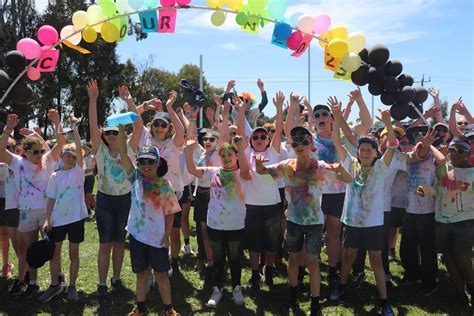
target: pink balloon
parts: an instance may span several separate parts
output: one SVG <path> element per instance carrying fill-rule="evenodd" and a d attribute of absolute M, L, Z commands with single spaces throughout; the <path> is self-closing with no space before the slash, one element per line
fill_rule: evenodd
<path fill-rule="evenodd" d="M 317 15 L 314 19 L 314 25 L 313 32 L 316 34 L 321 34 L 327 31 L 329 28 L 331 24 L 331 19 L 328 15 L 324 14 L 319 14 L 321 15 Z"/>
<path fill-rule="evenodd" d="M 303 40 L 303 36 L 302 32 L 298 31 L 294 32 L 293 32 L 287 40 L 287 46 L 292 50 L 296 50 L 302 41 Z"/>
<path fill-rule="evenodd" d="M 55 28 L 49 25 L 42 25 L 38 30 L 37 36 L 39 40 L 43 45 L 47 45 L 51 46 L 55 44 L 58 40 L 58 33 Z"/>
<path fill-rule="evenodd" d="M 167 7 L 174 6 L 175 4 L 175 0 L 160 0 L 160 2 L 163 7 Z"/>
<path fill-rule="evenodd" d="M 30 67 L 28 70 L 27 75 L 30 80 L 35 81 L 39 80 L 40 78 L 40 71 L 36 68 Z"/>
<path fill-rule="evenodd" d="M 27 60 L 32 60 L 38 58 L 41 54 L 41 48 L 40 44 L 35 41 L 34 39 L 28 38 L 24 38 L 17 42 L 16 49 L 21 52 L 22 52 Z"/>
<path fill-rule="evenodd" d="M 177 3 L 180 5 L 187 5 L 191 3 L 191 0 L 177 0 Z"/>

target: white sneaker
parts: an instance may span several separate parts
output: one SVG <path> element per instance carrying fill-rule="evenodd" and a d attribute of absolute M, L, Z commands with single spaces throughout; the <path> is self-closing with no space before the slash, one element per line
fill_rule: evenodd
<path fill-rule="evenodd" d="M 222 297 L 222 290 L 217 287 L 218 286 L 213 286 L 213 291 L 210 299 L 208 300 L 207 305 L 212 307 L 217 306 Z"/>
<path fill-rule="evenodd" d="M 232 293 L 233 299 L 235 304 L 240 305 L 242 305 L 244 302 L 244 297 L 242 293 L 242 289 L 241 286 L 237 285 L 233 290 Z"/>
<path fill-rule="evenodd" d="M 188 244 L 183 246 L 182 251 L 184 255 L 194 254 L 193 250 L 190 244 Z"/>

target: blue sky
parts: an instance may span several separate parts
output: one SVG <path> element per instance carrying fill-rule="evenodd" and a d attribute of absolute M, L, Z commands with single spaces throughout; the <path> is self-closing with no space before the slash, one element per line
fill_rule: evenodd
<path fill-rule="evenodd" d="M 323 12 L 331 15 L 332 25 L 343 24 L 352 32 L 359 31 L 366 35 L 368 47 L 378 43 L 385 44 L 390 50 L 390 57 L 402 61 L 404 72 L 410 74 L 417 80 L 421 80 L 423 74 L 432 81 L 425 86 L 439 88 L 441 97 L 451 104 L 461 95 L 469 109 L 474 114 L 474 57 L 473 53 L 474 25 L 472 21 L 474 9 L 473 0 L 386 0 L 382 1 L 368 0 L 288 0 L 288 15 L 298 12 L 313 15 Z M 196 10 L 179 10 L 175 34 L 150 33 L 148 39 L 138 42 L 132 36 L 119 44 L 117 51 L 122 62 L 130 58 L 139 65 L 151 60 L 154 67 L 176 72 L 185 63 L 199 64 L 199 54 L 204 56 L 204 75 L 212 85 L 224 87 L 229 79 L 237 80 L 237 92 L 249 91 L 258 96 L 257 78 L 262 78 L 270 97 L 279 89 L 288 94 L 292 91 L 308 96 L 308 59 L 306 54 L 298 58 L 291 57 L 289 51 L 270 44 L 273 26 L 269 24 L 255 35 L 241 31 L 235 22 L 234 15 L 228 15 L 225 24 L 215 28 L 210 21 L 211 12 Z M 346 94 L 355 87 L 351 83 L 333 79 L 333 73 L 323 68 L 323 51 L 315 41 L 311 53 L 311 104 L 325 103 L 328 96 L 335 95 L 347 102 Z M 366 86 L 361 88 L 370 110 L 371 98 Z M 271 116 L 276 112 L 270 103 L 264 113 Z M 375 108 L 386 108 L 379 102 L 379 97 L 374 97 Z M 206 5 L 204 0 L 192 0 L 192 5 Z M 44 5 L 45 0 L 37 0 L 38 7 Z M 353 110 L 352 121 L 358 112 Z M 425 108 L 432 103 L 430 99 Z"/>

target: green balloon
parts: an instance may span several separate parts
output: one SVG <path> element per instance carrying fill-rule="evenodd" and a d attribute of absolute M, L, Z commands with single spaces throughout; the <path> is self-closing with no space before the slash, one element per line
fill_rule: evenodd
<path fill-rule="evenodd" d="M 112 17 L 116 15 L 116 7 L 115 3 L 111 0 L 99 0 L 99 5 L 102 9 L 103 15 L 106 17 Z"/>
<path fill-rule="evenodd" d="M 248 18 L 247 14 L 246 14 L 242 12 L 241 12 L 237 14 L 235 19 L 237 24 L 240 25 L 245 25 L 247 23 L 248 19 Z"/>

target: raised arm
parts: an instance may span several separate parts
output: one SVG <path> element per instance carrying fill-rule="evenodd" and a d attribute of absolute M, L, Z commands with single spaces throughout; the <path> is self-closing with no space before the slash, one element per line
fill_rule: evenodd
<path fill-rule="evenodd" d="M 216 148 L 220 148 L 225 142 L 229 142 L 230 138 L 229 126 L 228 121 L 229 111 L 231 108 L 231 104 L 227 101 L 225 101 L 224 104 L 222 116 L 222 122 L 221 127 L 219 131 L 219 138 L 218 143 Z"/>
<path fill-rule="evenodd" d="M 348 141 L 355 147 L 357 146 L 357 138 L 353 131 L 347 123 L 344 117 L 344 115 L 341 111 L 341 105 L 342 103 L 338 101 L 336 97 L 329 97 L 327 103 L 327 105 L 331 108 L 334 118 L 337 116 L 339 117 L 339 122 L 338 120 L 339 125 Z"/>
<path fill-rule="evenodd" d="M 33 137 L 37 139 L 41 142 L 42 146 L 42 148 L 46 150 L 47 151 L 51 150 L 50 146 L 48 145 L 42 136 L 40 132 L 39 134 L 35 129 L 34 131 L 26 128 L 21 128 L 20 131 L 20 135 L 21 135 L 26 138 L 29 137 Z"/>
<path fill-rule="evenodd" d="M 309 127 L 311 132 L 315 133 L 315 121 L 313 109 L 306 97 L 305 96 L 303 102 L 306 108 L 308 115 L 308 121 Z"/>
<path fill-rule="evenodd" d="M 245 106 L 238 96 L 234 96 L 234 97 L 233 101 L 237 110 L 237 123 L 238 135 L 242 135 L 244 138 L 246 134 L 245 127 L 246 123 L 245 110 Z M 243 143 L 244 149 L 246 148 L 250 140 L 247 141 L 247 137 Z"/>
<path fill-rule="evenodd" d="M 277 153 L 280 153 L 281 141 L 281 137 L 283 126 L 283 105 L 285 98 L 285 96 L 282 91 L 278 91 L 273 99 L 273 102 L 276 108 L 276 119 L 275 132 L 273 136 L 271 144 Z"/>
<path fill-rule="evenodd" d="M 252 176 L 250 170 L 249 163 L 245 154 L 245 142 L 242 136 L 237 136 L 233 138 L 236 145 L 238 149 L 238 159 L 239 163 L 240 177 L 245 180 L 251 180 Z"/>
<path fill-rule="evenodd" d="M 208 121 L 210 126 L 212 127 L 219 123 L 219 115 L 215 113 L 215 112 L 211 107 L 207 107 L 205 111 L 205 116 Z M 218 107 L 216 104 L 216 109 L 219 109 L 220 111 L 220 104 Z"/>
<path fill-rule="evenodd" d="M 181 113 L 185 114 L 182 114 L 182 118 L 188 125 L 186 129 L 186 139 L 190 139 L 198 135 L 197 128 L 197 117 L 200 110 L 198 107 L 193 108 L 186 102 L 183 106 Z M 180 117 L 181 119 L 181 114 Z"/>
<path fill-rule="evenodd" d="M 291 133 L 291 131 L 296 125 L 297 127 L 297 121 L 299 118 L 299 96 L 296 94 L 292 92 L 290 95 L 290 102 L 286 118 L 285 127 L 285 134 L 287 138 L 288 139 Z"/>
<path fill-rule="evenodd" d="M 462 97 L 460 97 L 452 106 L 451 108 L 449 120 L 449 127 L 451 134 L 455 137 L 461 137 L 462 135 L 461 131 L 457 128 L 456 114 L 459 110 L 461 106 L 462 101 Z"/>
<path fill-rule="evenodd" d="M 331 104 L 331 109 L 333 113 L 334 117 L 332 135 L 333 143 L 335 147 L 341 162 L 344 162 L 347 156 L 347 151 L 341 143 L 340 134 L 340 128 L 342 121 L 341 107 L 341 103 L 336 101 L 338 100 L 337 99 L 333 99 Z"/>
<path fill-rule="evenodd" d="M 195 137 L 192 138 L 187 140 L 186 143 L 184 150 L 186 165 L 188 172 L 193 175 L 199 178 L 203 176 L 204 172 L 202 168 L 197 167 L 194 161 L 193 156 L 194 149 L 197 143 Z"/>
<path fill-rule="evenodd" d="M 118 140 L 118 151 L 120 155 L 121 161 L 122 166 L 123 166 L 127 173 L 130 173 L 134 168 L 133 164 L 128 154 L 127 147 L 127 136 L 125 131 L 125 127 L 123 125 L 119 125 L 119 132 L 117 142 Z"/>
<path fill-rule="evenodd" d="M 354 90 L 349 93 L 349 97 L 354 99 L 357 104 L 359 108 L 359 112 L 360 122 L 354 125 L 353 130 L 357 135 L 361 136 L 366 135 L 369 128 L 373 125 L 373 121 L 369 111 L 366 104 L 364 100 L 359 86 L 357 86 L 355 91 Z"/>
<path fill-rule="evenodd" d="M 432 96 L 433 100 L 433 107 L 439 106 L 440 111 L 435 112 L 436 116 L 435 117 L 437 122 L 440 123 L 446 123 L 446 121 L 442 114 L 441 108 L 441 104 L 439 94 L 439 90 L 437 90 L 433 88 L 429 88 L 428 91 L 431 96 Z"/>
<path fill-rule="evenodd" d="M 268 99 L 267 94 L 265 90 L 263 81 L 259 78 L 257 82 L 257 85 L 261 93 L 261 97 L 262 97 L 260 104 L 258 106 L 259 111 L 261 114 L 268 103 Z"/>
<path fill-rule="evenodd" d="M 63 132 L 61 121 L 58 111 L 54 109 L 50 109 L 48 112 L 48 119 L 53 122 L 54 126 L 55 126 L 56 138 L 56 143 L 50 151 L 51 155 L 54 160 L 56 160 L 59 158 L 62 151 L 63 146 L 67 143 L 67 140 Z"/>
<path fill-rule="evenodd" d="M 396 150 L 397 150 L 399 143 L 397 139 L 396 138 L 391 121 L 390 111 L 386 110 L 382 111 L 379 109 L 380 115 L 381 113 L 381 118 L 377 117 L 377 119 L 384 123 L 385 127 L 387 130 L 387 151 L 384 153 L 383 158 L 384 162 L 386 166 L 390 166 L 391 163 Z"/>
<path fill-rule="evenodd" d="M 134 129 L 133 130 L 132 135 L 129 141 L 130 147 L 134 150 L 138 147 L 142 132 L 144 124 L 139 111 L 133 100 L 131 93 L 129 91 L 128 87 L 124 86 L 119 86 L 118 90 L 120 98 L 127 104 L 128 111 L 138 114 L 138 118 L 133 124 Z"/>
<path fill-rule="evenodd" d="M 15 114 L 9 114 L 7 118 L 7 122 L 0 139 L 0 162 L 3 162 L 8 164 L 9 165 L 11 164 L 13 157 L 14 154 L 7 150 L 7 148 L 8 140 L 11 135 L 11 134 L 18 124 L 19 123 L 19 119 L 17 115 Z"/>
<path fill-rule="evenodd" d="M 89 121 L 90 139 L 93 151 L 96 153 L 101 143 L 100 130 L 98 126 L 97 115 L 97 100 L 99 95 L 99 91 L 97 81 L 93 79 L 88 82 L 87 89 L 89 100 Z"/>
<path fill-rule="evenodd" d="M 352 108 L 353 102 L 354 104 L 354 99 L 350 97 L 349 96 L 349 100 L 347 104 L 345 109 L 341 112 L 343 112 L 343 117 L 346 123 L 350 115 Z"/>
<path fill-rule="evenodd" d="M 75 145 L 76 149 L 76 165 L 82 168 L 84 167 L 83 154 L 81 139 L 77 126 L 77 118 L 76 118 L 72 115 L 70 118 L 70 122 L 73 130 L 74 140 Z"/>
<path fill-rule="evenodd" d="M 214 112 L 214 124 L 212 125 L 209 126 L 215 126 L 213 125 L 217 123 L 218 123 L 220 128 L 220 124 L 221 111 L 223 102 L 221 97 L 219 96 L 215 96 L 214 99 L 216 106 L 216 108 Z M 224 112 L 223 115 L 227 115 L 230 113 L 228 112 Z M 230 111 L 230 108 L 227 110 Z M 211 123 L 210 121 L 209 123 Z"/>
<path fill-rule="evenodd" d="M 169 113 L 171 121 L 173 124 L 175 130 L 175 134 L 173 137 L 173 141 L 176 147 L 180 147 L 184 144 L 185 138 L 185 129 L 176 113 L 173 108 L 173 105 L 176 100 L 177 96 L 176 90 L 175 92 L 174 90 L 170 92 L 169 97 L 166 103 L 166 108 L 168 113 Z"/>

